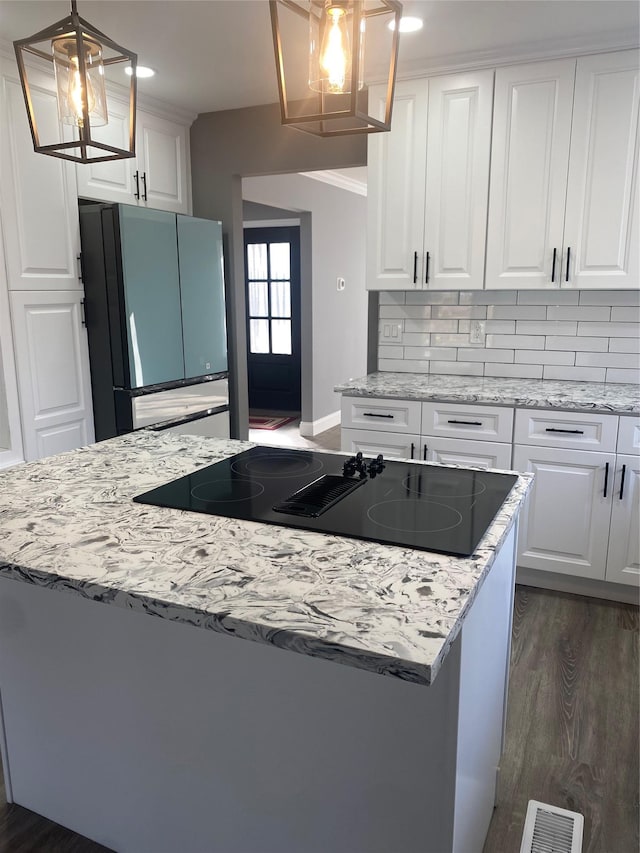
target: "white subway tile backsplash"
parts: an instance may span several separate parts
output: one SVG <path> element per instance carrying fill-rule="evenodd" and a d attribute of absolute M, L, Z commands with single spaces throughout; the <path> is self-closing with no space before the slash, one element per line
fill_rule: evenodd
<path fill-rule="evenodd" d="M 611 314 L 611 308 L 604 306 L 549 306 L 547 310 L 547 319 L 552 320 L 609 321 Z"/>
<path fill-rule="evenodd" d="M 462 305 L 441 305 L 432 307 L 432 317 L 442 319 L 485 319 L 487 315 L 487 308 L 484 306 Z"/>
<path fill-rule="evenodd" d="M 489 306 L 487 310 L 487 315 L 488 319 L 503 320 L 543 320 L 547 318 L 547 310 L 546 306 L 505 306 L 499 305 L 497 306 Z"/>
<path fill-rule="evenodd" d="M 457 350 L 453 347 L 448 348 L 440 347 L 405 347 L 405 355 L 407 359 L 435 360 L 433 359 L 455 361 Z"/>
<path fill-rule="evenodd" d="M 522 291 L 518 292 L 518 305 L 578 305 L 578 292 L 555 290 L 535 291 Z"/>
<path fill-rule="evenodd" d="M 640 382 L 640 291 L 577 291 L 561 290 L 527 291 L 416 291 L 380 292 L 379 299 L 378 369 L 390 371 L 494 376 L 604 382 Z M 479 346 L 470 344 L 471 322 L 477 319 L 484 321 L 485 343 Z M 398 336 L 392 339 L 384 330 L 398 327 Z"/>
<path fill-rule="evenodd" d="M 406 319 L 404 327 L 405 332 L 415 332 L 419 333 L 434 332 L 454 332 L 458 331 L 458 321 L 454 320 L 424 320 Z"/>
<path fill-rule="evenodd" d="M 518 350 L 515 354 L 515 363 L 537 364 L 574 365 L 576 355 L 574 352 L 562 351 Z"/>
<path fill-rule="evenodd" d="M 631 322 L 579 322 L 578 327 L 578 335 L 593 336 L 622 337 L 630 337 L 637 338 L 640 333 L 640 324 Z"/>
<path fill-rule="evenodd" d="M 493 376 L 509 378 L 529 378 L 542 379 L 543 368 L 541 365 L 503 364 L 492 364 L 486 363 L 484 373 L 485 376 Z"/>
<path fill-rule="evenodd" d="M 544 349 L 545 341 L 545 336 L 509 335 L 495 335 L 491 334 L 486 336 L 486 346 L 491 348 L 495 347 L 516 349 L 520 348 L 525 349 Z"/>
<path fill-rule="evenodd" d="M 517 334 L 531 334 L 535 335 L 540 334 L 547 335 L 576 335 L 577 331 L 577 322 L 545 320 L 539 321 L 530 321 L 518 320 L 516 323 L 516 330 Z"/>
<path fill-rule="evenodd" d="M 629 368 L 631 369 L 640 367 L 638 356 L 634 354 L 626 353 L 610 353 L 576 353 L 576 366 L 589 366 L 619 368 Z"/>
<path fill-rule="evenodd" d="M 401 305 L 405 304 L 405 291 L 381 291 L 379 294 L 379 305 Z"/>
<path fill-rule="evenodd" d="M 440 374 L 450 374 L 476 376 L 483 376 L 483 367 L 482 363 L 462 362 L 436 361 L 431 361 L 431 373 Z"/>
<path fill-rule="evenodd" d="M 625 307 L 611 307 L 611 321 L 616 322 L 618 321 L 623 322 L 627 322 L 631 321 L 636 322 L 640 322 L 640 307 L 636 306 L 629 306 Z"/>
<path fill-rule="evenodd" d="M 446 291 L 408 291 L 406 294 L 406 305 L 441 305 L 445 304 L 454 305 L 458 305 L 458 293 Z"/>
<path fill-rule="evenodd" d="M 459 295 L 459 305 L 515 305 L 517 301 L 517 291 L 462 291 Z"/>
<path fill-rule="evenodd" d="M 562 350 L 596 352 L 607 352 L 609 344 L 609 338 L 601 337 L 557 336 L 551 335 L 546 338 L 545 350 Z"/>
<path fill-rule="evenodd" d="M 606 376 L 606 382 L 620 382 L 640 384 L 640 369 L 608 368 L 607 367 Z"/>
<path fill-rule="evenodd" d="M 605 369 L 593 367 L 579 367 L 548 365 L 544 366 L 543 378 L 548 379 L 601 382 L 605 382 Z"/>
<path fill-rule="evenodd" d="M 634 290 L 611 291 L 607 290 L 603 291 L 580 291 L 580 305 L 630 306 L 635 306 L 640 305 L 640 289 L 632 289 Z"/>
<path fill-rule="evenodd" d="M 458 349 L 458 358 L 461 362 L 465 360 L 476 362 L 480 361 L 484 362 L 507 363 L 514 363 L 514 350 L 505 349 L 475 348 L 466 347 Z"/>

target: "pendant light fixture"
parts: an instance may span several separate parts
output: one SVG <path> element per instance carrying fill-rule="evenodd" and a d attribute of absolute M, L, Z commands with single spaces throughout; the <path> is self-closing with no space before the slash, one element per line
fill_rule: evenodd
<path fill-rule="evenodd" d="M 396 0 L 269 0 L 281 111 L 282 123 L 322 137 L 390 130 L 399 40 L 399 24 L 403 6 Z M 369 104 L 368 87 L 373 83 L 384 83 L 387 96 L 382 104 Z"/>
<path fill-rule="evenodd" d="M 30 37 L 15 41 L 14 46 L 35 152 L 83 163 L 129 158 L 135 156 L 136 74 L 132 73 L 129 79 L 129 146 L 124 149 L 94 138 L 93 129 L 109 123 L 108 97 L 105 84 L 105 70 L 114 65 L 130 66 L 135 73 L 137 62 L 136 54 L 118 45 L 77 14 L 76 0 L 71 1 L 71 15 Z M 58 122 L 52 121 L 47 109 L 50 102 L 37 96 L 37 88 L 30 83 L 30 77 L 37 69 L 39 64 L 33 57 L 52 64 L 56 83 Z"/>

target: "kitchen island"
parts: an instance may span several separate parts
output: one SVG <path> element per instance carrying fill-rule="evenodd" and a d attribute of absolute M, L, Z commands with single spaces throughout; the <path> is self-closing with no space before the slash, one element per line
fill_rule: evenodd
<path fill-rule="evenodd" d="M 132 503 L 134 495 L 248 448 L 248 443 L 140 432 L 5 472 L 0 480 L 0 692 L 3 720 L 2 752 L 8 798 L 117 850 L 241 853 L 278 853 L 481 850 L 491 813 L 503 733 L 512 602 L 516 519 L 532 478 L 521 476 L 473 555 L 466 559 L 305 531 Z"/>

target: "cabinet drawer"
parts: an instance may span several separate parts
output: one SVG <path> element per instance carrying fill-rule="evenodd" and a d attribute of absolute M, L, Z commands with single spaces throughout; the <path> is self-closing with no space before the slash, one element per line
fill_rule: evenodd
<path fill-rule="evenodd" d="M 422 433 L 426 435 L 455 437 L 498 442 L 512 442 L 513 409 L 475 405 L 464 403 L 460 404 L 425 402 L 422 406 Z"/>
<path fill-rule="evenodd" d="M 420 434 L 421 405 L 420 401 L 409 401 L 367 398 L 361 397 L 342 397 L 341 422 L 342 427 L 394 432 Z"/>
<path fill-rule="evenodd" d="M 420 458 L 420 437 L 417 435 L 370 430 L 347 429 L 341 428 L 341 450 L 354 454 L 360 451 L 367 458 L 382 454 L 385 459 L 403 459 Z"/>
<path fill-rule="evenodd" d="M 450 438 L 422 436 L 422 446 L 427 445 L 427 457 L 429 461 L 447 465 L 477 466 L 483 468 L 496 468 L 506 470 L 511 469 L 511 462 L 512 448 L 511 444 L 482 441 L 465 440 Z"/>
<path fill-rule="evenodd" d="M 588 414 L 569 412 L 558 412 L 539 409 L 522 409 L 516 411 L 514 437 L 514 444 L 521 444 L 596 451 L 615 452 L 618 427 L 618 417 L 614 415 Z"/>
<path fill-rule="evenodd" d="M 617 448 L 617 453 L 640 455 L 640 418 L 632 416 L 620 416 L 619 421 Z"/>

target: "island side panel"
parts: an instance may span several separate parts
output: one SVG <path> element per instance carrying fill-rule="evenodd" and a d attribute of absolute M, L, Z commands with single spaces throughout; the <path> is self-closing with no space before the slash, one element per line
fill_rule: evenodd
<path fill-rule="evenodd" d="M 453 848 L 456 755 L 461 642 L 456 639 L 433 685 L 427 687 L 154 617 L 0 577 L 0 684 L 14 801 L 116 850 L 140 853 L 162 850 L 221 853 L 388 853 L 393 850 L 440 853 Z"/>

